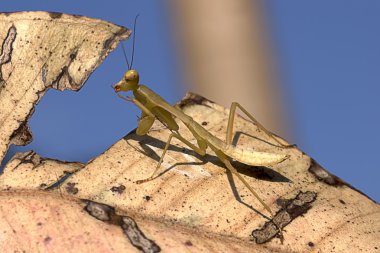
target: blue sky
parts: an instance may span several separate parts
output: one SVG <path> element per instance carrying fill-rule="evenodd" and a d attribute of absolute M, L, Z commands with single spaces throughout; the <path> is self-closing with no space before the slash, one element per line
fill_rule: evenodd
<path fill-rule="evenodd" d="M 364 0 L 360 1 L 338 0 L 334 1 L 294 1 L 266 0 L 265 5 L 269 30 L 278 62 L 284 99 L 287 101 L 296 142 L 301 149 L 314 158 L 324 167 L 376 200 L 380 202 L 380 189 L 377 185 L 380 177 L 380 166 L 377 160 L 379 153 L 380 136 L 377 132 L 380 128 L 380 35 L 379 31 L 380 17 L 380 2 Z M 34 142 L 26 147 L 11 148 L 8 158 L 15 152 L 33 149 L 43 156 L 70 161 L 86 161 L 97 156 L 121 138 L 136 126 L 138 109 L 118 99 L 109 86 L 119 80 L 127 68 L 121 48 L 117 48 L 93 74 L 80 92 L 58 92 L 50 89 L 38 105 L 30 123 L 34 136 Z M 147 84 L 158 93 L 172 103 L 178 101 L 187 91 L 181 76 L 181 64 L 178 58 L 166 6 L 164 1 L 41 1 L 19 0 L 3 2 L 0 7 L 0 11 L 43 10 L 78 14 L 103 19 L 128 27 L 132 26 L 135 15 L 140 13 L 138 24 L 134 67 L 139 70 L 142 83 Z M 130 47 L 132 43 L 125 43 L 126 48 Z"/>

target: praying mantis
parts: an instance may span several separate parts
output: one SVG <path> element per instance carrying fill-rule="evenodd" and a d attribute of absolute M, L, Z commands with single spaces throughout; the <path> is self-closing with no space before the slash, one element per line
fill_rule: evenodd
<path fill-rule="evenodd" d="M 284 148 L 292 147 L 295 145 L 288 145 L 283 143 L 278 139 L 255 119 L 243 106 L 236 102 L 231 104 L 225 142 L 215 136 L 198 123 L 191 117 L 186 114 L 177 106 L 172 106 L 160 96 L 143 84 L 139 84 L 139 74 L 136 70 L 132 69 L 133 55 L 131 65 L 130 66 L 127 59 L 128 68 L 123 77 L 119 82 L 112 86 L 114 90 L 120 98 L 133 103 L 142 111 L 138 123 L 136 134 L 141 136 L 147 134 L 156 119 L 160 121 L 171 132 L 169 136 L 163 151 L 154 171 L 149 177 L 136 181 L 137 185 L 143 183 L 153 180 L 161 165 L 168 149 L 173 138 L 177 139 L 192 149 L 201 156 L 205 156 L 208 146 L 223 163 L 229 171 L 239 179 L 270 214 L 273 219 L 273 213 L 271 209 L 260 197 L 256 192 L 231 164 L 230 158 L 248 165 L 257 166 L 270 166 L 280 163 L 289 158 L 289 155 L 255 151 L 252 149 L 242 148 L 232 145 L 233 127 L 237 107 L 278 145 Z M 175 119 L 181 121 L 188 129 L 196 140 L 197 145 L 193 144 L 179 133 L 179 126 Z M 122 96 L 119 92 L 127 92 L 132 91 L 134 97 L 126 96 Z M 281 228 L 278 228 L 282 237 Z"/>
<path fill-rule="evenodd" d="M 238 172 L 232 165 L 229 159 L 231 158 L 245 164 L 255 166 L 270 166 L 280 163 L 288 158 L 288 155 L 279 154 L 255 151 L 251 149 L 241 148 L 232 145 L 233 127 L 236 109 L 239 108 L 262 130 L 274 141 L 282 147 L 289 147 L 293 145 L 284 145 L 270 132 L 266 129 L 243 107 L 239 103 L 235 102 L 231 104 L 226 136 L 225 142 L 213 135 L 202 126 L 182 111 L 179 107 L 171 105 L 161 97 L 146 86 L 139 83 L 139 74 L 135 69 L 127 70 L 124 76 L 113 88 L 119 97 L 127 101 L 135 104 L 142 112 L 136 131 L 136 134 L 141 136 L 147 134 L 156 118 L 171 131 L 159 161 L 155 169 L 150 177 L 135 182 L 139 184 L 152 180 L 159 168 L 170 145 L 172 138 L 176 138 L 188 146 L 201 156 L 206 156 L 206 148 L 210 147 L 231 173 L 237 177 L 259 201 L 262 205 L 273 217 L 273 213 L 269 206 L 265 203 L 242 176 Z M 183 122 L 190 131 L 196 140 L 198 145 L 193 144 L 179 133 L 179 126 L 175 120 L 175 118 Z M 120 94 L 121 91 L 127 92 L 132 90 L 134 97 L 125 97 Z"/>

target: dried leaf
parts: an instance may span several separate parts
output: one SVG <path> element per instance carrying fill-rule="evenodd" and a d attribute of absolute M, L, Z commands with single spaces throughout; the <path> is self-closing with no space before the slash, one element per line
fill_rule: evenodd
<path fill-rule="evenodd" d="M 131 31 L 122 27 L 103 21 L 80 16 L 69 15 L 58 13 L 36 12 L 21 12 L 17 13 L 0 13 L 0 41 L 2 45 L 0 55 L 0 161 L 2 160 L 10 144 L 23 145 L 27 144 L 32 140 L 27 121 L 34 111 L 34 107 L 48 88 L 79 90 L 92 72 L 116 46 L 120 40 L 127 39 Z"/>
<path fill-rule="evenodd" d="M 62 180 L 84 167 L 83 164 L 76 162 L 66 162 L 50 159 L 43 158 L 31 150 L 30 152 L 18 153 L 7 163 L 4 169 L 6 176 L 0 176 L 0 182 L 1 188 L 7 190 L 12 190 L 13 188 L 20 189 L 20 185 L 23 185 L 22 189 L 24 190 L 47 189 Z"/>
<path fill-rule="evenodd" d="M 0 221 L 0 231 L 5 236 L 0 239 L 0 246 L 3 252 L 73 252 L 73 248 L 77 252 L 140 252 L 125 240 L 118 240 L 118 238 L 123 238 L 123 231 L 118 227 L 98 220 L 89 215 L 84 209 L 85 203 L 72 198 L 59 196 L 60 195 L 35 191 L 26 192 L 0 192 L 0 199 L 1 203 L 0 212 L 1 216 Z"/>
<path fill-rule="evenodd" d="M 133 131 L 100 156 L 75 173 L 56 189 L 60 194 L 66 194 L 108 205 L 115 213 L 110 220 L 119 221 L 112 223 L 121 228 L 125 229 L 125 223 L 120 223 L 125 217 L 132 218 L 142 233 L 152 242 L 165 252 L 200 252 L 246 252 L 254 250 L 256 252 L 303 252 L 307 251 L 336 252 L 373 252 L 379 247 L 380 225 L 379 205 L 338 178 L 330 174 L 309 157 L 296 148 L 284 149 L 270 144 L 270 139 L 252 123 L 238 116 L 235 126 L 237 145 L 262 151 L 287 154 L 291 155 L 289 159 L 275 166 L 268 168 L 248 166 L 236 162 L 232 163 L 250 184 L 276 213 L 274 220 L 283 227 L 285 239 L 283 243 L 275 236 L 278 232 L 274 225 L 259 213 L 265 214 L 265 210 L 243 185 L 226 172 L 222 163 L 210 151 L 206 157 L 201 157 L 180 142 L 173 141 L 162 166 L 162 174 L 152 181 L 139 185 L 134 181 L 148 177 L 155 167 L 169 134 L 168 130 L 157 121 L 147 136 L 139 137 Z M 198 96 L 189 94 L 179 106 L 213 134 L 224 139 L 228 117 L 228 110 Z M 181 134 L 194 143 L 195 139 L 180 125 Z M 25 188 L 21 186 L 12 190 Z M 130 240 L 123 236 L 124 240 Z"/>

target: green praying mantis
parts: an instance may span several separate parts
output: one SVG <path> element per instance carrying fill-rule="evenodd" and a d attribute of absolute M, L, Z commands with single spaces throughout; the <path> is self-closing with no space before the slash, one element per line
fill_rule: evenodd
<path fill-rule="evenodd" d="M 236 102 L 231 104 L 225 142 L 213 135 L 191 117 L 186 114 L 177 106 L 172 106 L 160 96 L 143 84 L 139 84 L 139 73 L 131 67 L 133 60 L 133 55 L 131 64 L 130 66 L 127 59 L 128 69 L 121 80 L 112 87 L 120 98 L 135 104 L 142 112 L 137 125 L 136 134 L 141 136 L 147 134 L 156 119 L 160 121 L 171 132 L 156 167 L 151 176 L 135 182 L 139 184 L 153 180 L 156 174 L 160 168 L 161 164 L 173 138 L 177 139 L 192 149 L 201 156 L 205 156 L 208 146 L 223 163 L 230 172 L 238 178 L 257 199 L 270 214 L 273 219 L 273 213 L 271 209 L 232 165 L 230 159 L 232 159 L 248 165 L 257 166 L 271 166 L 282 162 L 288 158 L 288 155 L 264 152 L 259 152 L 252 149 L 242 148 L 232 145 L 233 127 L 237 107 L 246 115 L 278 145 L 284 148 L 293 147 L 293 145 L 284 144 L 262 125 L 242 106 Z M 194 144 L 180 134 L 178 125 L 176 119 L 182 122 L 190 130 L 198 145 Z M 129 96 L 125 97 L 119 93 L 124 92 L 133 91 L 134 98 Z M 281 235 L 281 228 L 279 228 L 280 233 Z"/>

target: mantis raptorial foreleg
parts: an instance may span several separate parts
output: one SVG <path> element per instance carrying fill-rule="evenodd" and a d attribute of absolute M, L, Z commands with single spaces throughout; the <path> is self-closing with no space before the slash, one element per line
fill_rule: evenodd
<path fill-rule="evenodd" d="M 145 106 L 139 101 L 137 99 L 130 97 L 125 97 L 118 93 L 117 92 L 118 97 L 128 102 L 132 102 L 143 112 L 147 115 L 154 117 L 156 116 Z"/>
<path fill-rule="evenodd" d="M 200 145 L 200 147 L 198 147 L 187 140 L 178 133 L 172 132 L 169 136 L 162 154 L 158 163 L 154 171 L 151 176 L 145 179 L 139 180 L 135 182 L 139 184 L 140 184 L 154 179 L 154 175 L 156 174 L 160 167 L 166 153 L 170 145 L 170 143 L 173 137 L 174 137 L 181 141 L 185 144 L 191 148 L 197 153 L 202 156 L 204 156 L 206 153 L 207 144 L 205 145 Z"/>
<path fill-rule="evenodd" d="M 142 112 L 141 116 L 139 120 L 137 129 L 136 130 L 136 134 L 140 136 L 142 136 L 148 133 L 153 124 L 155 120 L 155 117 L 153 117 Z"/>
<path fill-rule="evenodd" d="M 280 141 L 275 137 L 273 133 L 272 133 L 268 130 L 261 124 L 242 106 L 238 103 L 234 101 L 231 105 L 230 110 L 228 123 L 226 137 L 226 141 L 227 145 L 232 143 L 233 131 L 233 126 L 236 112 L 236 108 L 239 107 L 241 111 L 245 113 L 257 126 L 260 129 L 265 133 L 273 140 L 282 147 L 292 147 L 295 145 L 291 145 L 285 144 Z"/>

